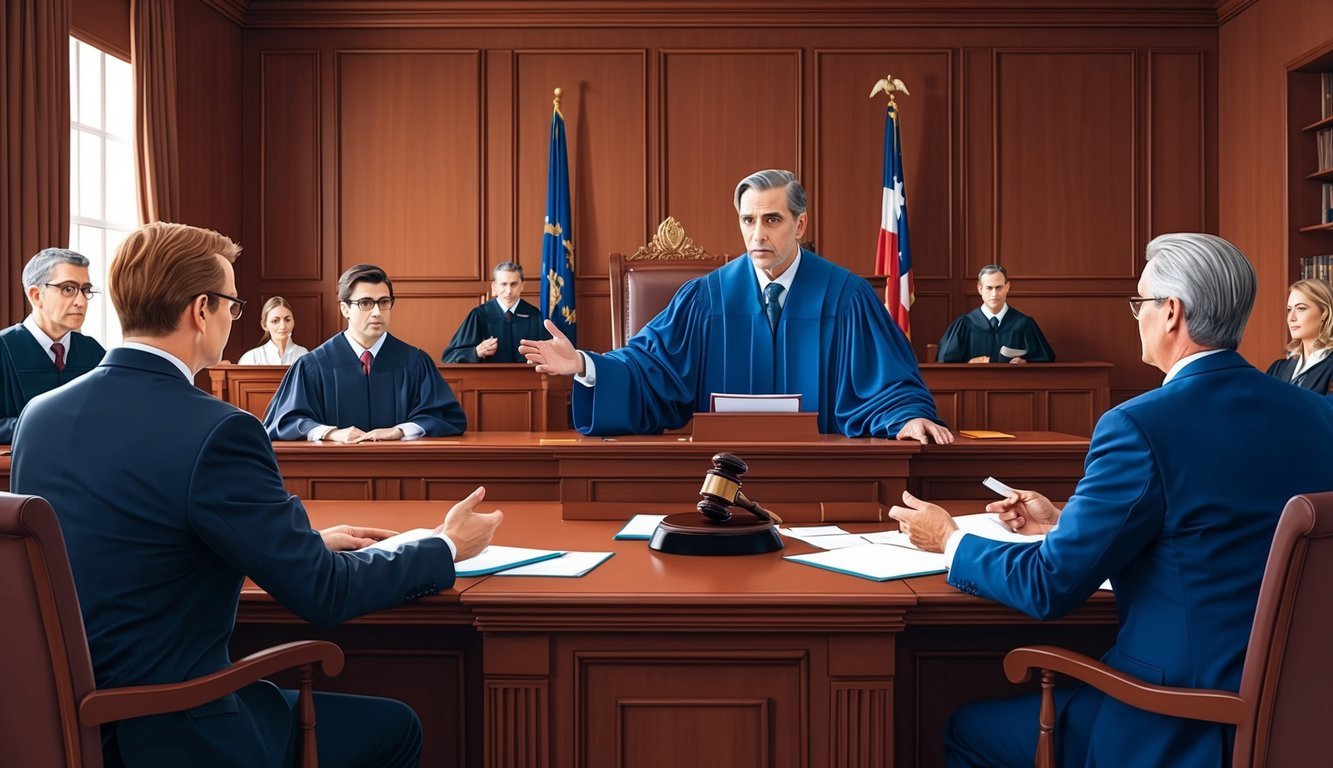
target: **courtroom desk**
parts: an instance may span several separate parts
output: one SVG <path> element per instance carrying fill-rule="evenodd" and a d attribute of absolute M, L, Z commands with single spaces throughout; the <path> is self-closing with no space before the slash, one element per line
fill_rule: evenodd
<path fill-rule="evenodd" d="M 1004 431 L 1048 430 L 1090 437 L 1096 422 L 1109 407 L 1109 375 L 1113 364 L 1102 362 L 1072 363 L 976 364 L 927 363 L 920 366 L 923 380 L 935 399 L 939 416 L 954 429 L 988 429 Z"/>
<path fill-rule="evenodd" d="M 1013 431 L 1014 439 L 979 439 L 956 435 L 955 443 L 948 445 L 925 445 L 911 460 L 909 490 L 923 499 L 974 499 L 995 500 L 997 496 L 980 483 L 985 477 L 992 476 L 1015 488 L 1037 491 L 1054 500 L 1069 499 L 1084 473 L 1084 464 L 1089 444 L 1088 438 L 1053 432 Z"/>
<path fill-rule="evenodd" d="M 328 630 L 304 626 L 253 588 L 244 592 L 232 645 L 234 656 L 276 642 L 317 636 L 340 642 L 349 660 L 341 678 L 317 681 L 317 688 L 399 697 L 417 709 L 427 734 L 426 765 L 670 766 L 695 765 L 833 766 L 898 765 L 933 765 L 943 715 L 980 694 L 1013 695 L 1013 687 L 992 689 L 1004 651 L 1023 642 L 1068 638 L 1067 629 L 1108 632 L 1115 619 L 1104 596 L 1066 621 L 1041 623 L 949 588 L 941 576 L 877 583 L 782 561 L 782 556 L 809 549 L 789 539 L 786 552 L 732 558 L 684 557 L 652 552 L 643 541 L 613 541 L 619 522 L 561 520 L 556 504 L 509 503 L 496 542 L 511 545 L 615 552 L 601 567 L 581 579 L 492 577 L 462 581 L 452 591 Z M 401 529 L 437 525 L 447 504 L 312 502 L 307 506 L 317 528 L 347 522 Z M 922 736 L 922 717 L 931 717 L 930 733 Z"/>
<path fill-rule="evenodd" d="M 563 430 L 569 428 L 568 413 L 571 378 L 536 373 L 530 365 L 520 364 L 436 364 L 467 416 L 468 431 L 524 431 Z M 261 418 L 287 370 L 287 366 L 247 366 L 220 364 L 208 368 L 212 394 Z"/>

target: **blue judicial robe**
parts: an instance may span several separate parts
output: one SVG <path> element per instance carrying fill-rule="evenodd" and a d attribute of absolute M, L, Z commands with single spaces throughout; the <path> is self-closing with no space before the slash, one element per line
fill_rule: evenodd
<path fill-rule="evenodd" d="M 965 363 L 977 356 L 989 356 L 991 363 L 1008 363 L 1011 358 L 1000 355 L 1001 346 L 1026 350 L 1022 357 L 1029 362 L 1055 362 L 1055 354 L 1035 321 L 1010 305 L 998 328 L 994 330 L 990 329 L 989 320 L 979 307 L 957 318 L 949 327 L 939 342 L 937 360 L 944 363 Z"/>
<path fill-rule="evenodd" d="M 466 416 L 428 354 L 391 336 L 387 336 L 367 377 L 345 336 L 340 332 L 290 366 L 264 416 L 264 427 L 273 440 L 303 440 L 311 429 L 324 424 L 338 428 L 354 426 L 366 431 L 411 422 L 421 426 L 427 438 L 460 434 L 466 429 Z"/>
<path fill-rule="evenodd" d="M 1299 356 L 1280 359 L 1271 364 L 1267 370 L 1267 375 L 1277 378 L 1285 382 L 1292 383 L 1321 395 L 1333 396 L 1333 355 L 1329 355 L 1309 368 L 1293 381 L 1293 375 L 1300 360 Z"/>
<path fill-rule="evenodd" d="M 711 393 L 802 394 L 801 410 L 818 412 L 820 431 L 855 436 L 894 437 L 907 421 L 920 417 L 936 420 L 935 401 L 922 382 L 912 349 L 867 281 L 805 249 L 774 334 L 762 305 L 753 264 L 748 254 L 682 286 L 668 307 L 619 349 L 594 357 L 596 386 L 573 386 L 573 425 L 584 434 L 653 433 L 682 426 L 697 411 L 709 411 Z"/>
<path fill-rule="evenodd" d="M 51 358 L 29 331 L 21 323 L 0 331 L 0 445 L 12 442 L 19 414 L 33 397 L 56 388 L 79 377 L 96 367 L 105 354 L 105 350 L 95 339 L 77 332 L 68 333 L 65 343 L 68 347 L 63 371 L 57 371 Z"/>
<path fill-rule="evenodd" d="M 552 338 L 544 326 L 539 309 L 520 298 L 511 316 L 494 299 L 473 309 L 467 316 L 442 354 L 441 361 L 445 363 L 523 363 L 527 360 L 518 351 L 518 344 L 521 339 L 542 340 Z M 483 359 L 478 357 L 475 348 L 482 340 L 492 337 L 497 338 L 497 350 L 493 356 Z"/>

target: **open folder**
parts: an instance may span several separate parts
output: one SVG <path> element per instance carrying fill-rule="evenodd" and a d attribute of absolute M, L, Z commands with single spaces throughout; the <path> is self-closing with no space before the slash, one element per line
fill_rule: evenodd
<path fill-rule="evenodd" d="M 560 550 L 547 550 L 495 545 L 490 545 L 477 556 L 455 563 L 455 573 L 457 577 L 466 577 L 486 575 L 500 572 L 509 569 L 558 557 L 566 553 Z M 405 544 L 426 538 L 435 534 L 431 529 L 419 528 L 400 533 L 363 548 L 361 551 L 380 549 L 392 551 Z"/>

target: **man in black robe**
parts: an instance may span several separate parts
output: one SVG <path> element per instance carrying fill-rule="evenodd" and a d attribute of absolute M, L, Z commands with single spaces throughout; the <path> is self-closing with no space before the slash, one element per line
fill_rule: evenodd
<path fill-rule="evenodd" d="M 84 323 L 89 302 L 96 292 L 90 282 L 88 258 L 71 250 L 48 248 L 35 255 L 23 269 L 22 280 L 32 311 L 24 321 L 0 332 L 0 444 L 12 442 L 19 414 L 31 399 L 75 379 L 98 365 L 105 351 L 97 341 L 78 332 Z"/>
<path fill-rule="evenodd" d="M 461 434 L 466 428 L 466 416 L 429 354 L 388 334 L 394 299 L 392 282 L 381 268 L 364 263 L 348 269 L 339 279 L 339 309 L 348 322 L 347 331 L 337 334 L 290 366 L 265 414 L 263 425 L 272 440 L 301 440 L 346 443 L 405 440 Z"/>
<path fill-rule="evenodd" d="M 492 291 L 494 299 L 474 308 L 467 316 L 442 354 L 441 361 L 445 363 L 525 363 L 524 357 L 518 352 L 518 342 L 523 338 L 539 340 L 550 338 L 543 325 L 539 309 L 521 299 L 524 283 L 523 268 L 516 263 L 507 261 L 496 265 L 493 271 Z"/>
<path fill-rule="evenodd" d="M 997 264 L 984 266 L 979 272 L 977 288 L 982 300 L 982 306 L 957 318 L 946 331 L 938 346 L 937 361 L 947 363 L 1005 363 L 1054 362 L 1055 355 L 1034 319 L 1007 305 L 1007 295 L 1011 287 L 1005 267 Z"/>

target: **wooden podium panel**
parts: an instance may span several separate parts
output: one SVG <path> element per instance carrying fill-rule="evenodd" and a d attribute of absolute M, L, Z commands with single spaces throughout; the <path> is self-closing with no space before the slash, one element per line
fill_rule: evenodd
<path fill-rule="evenodd" d="M 1090 437 L 1097 420 L 1109 407 L 1109 375 L 1113 365 L 1102 362 L 1075 363 L 983 364 L 957 364 L 929 363 L 920 365 L 923 380 L 935 398 L 939 415 L 954 429 L 990 429 L 1004 431 L 1052 431 Z"/>
<path fill-rule="evenodd" d="M 568 429 L 568 406 L 571 381 L 568 377 L 539 375 L 527 364 L 436 364 L 468 418 L 468 431 L 539 431 Z M 221 364 L 208 368 L 212 394 L 262 418 L 288 366 L 247 366 Z"/>
<path fill-rule="evenodd" d="M 1000 498 L 980 483 L 986 476 L 993 476 L 1014 488 L 1038 491 L 1056 501 L 1069 499 L 1082 475 L 1089 442 L 1087 438 L 1052 432 L 1020 432 L 1011 432 L 1015 439 L 975 439 L 958 435 L 954 445 L 923 445 L 911 462 L 909 490 L 922 499 L 974 499 L 991 501 Z"/>

